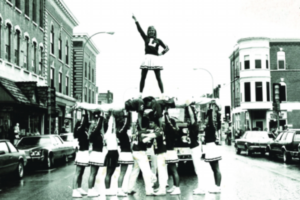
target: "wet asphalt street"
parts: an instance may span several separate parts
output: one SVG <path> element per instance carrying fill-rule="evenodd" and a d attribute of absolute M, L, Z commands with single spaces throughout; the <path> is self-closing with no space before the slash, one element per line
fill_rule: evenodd
<path fill-rule="evenodd" d="M 140 199 L 165 199 L 200 200 L 204 199 L 208 200 L 216 199 L 231 200 L 240 199 L 267 200 L 300 199 L 300 164 L 299 160 L 295 160 L 290 164 L 283 164 L 280 159 L 273 160 L 269 160 L 267 156 L 262 156 L 258 154 L 251 157 L 246 156 L 242 151 L 242 155 L 236 155 L 233 146 L 227 146 L 223 143 L 222 147 L 223 151 L 223 158 L 220 162 L 220 167 L 222 174 L 222 190 L 221 194 L 211 194 L 207 192 L 205 195 L 193 195 L 192 191 L 197 187 L 197 182 L 196 175 L 192 173 L 188 174 L 180 173 L 181 182 L 180 186 L 182 194 L 175 196 L 168 195 L 159 197 L 151 196 L 145 196 L 143 179 L 140 177 L 136 185 L 136 194 L 127 197 L 107 196 L 102 195 L 96 198 L 91 198 L 85 197 L 82 199 L 125 199 L 123 200 Z M 75 167 L 73 159 L 66 163 L 59 163 L 54 169 L 49 170 L 38 168 L 27 167 L 23 180 L 16 180 L 8 178 L 2 178 L 0 181 L 0 199 L 3 200 L 9 199 L 10 200 L 16 199 L 21 200 L 57 200 L 72 199 L 72 181 Z M 203 179 L 200 184 L 204 189 L 208 189 L 214 184 L 212 172 L 208 163 L 202 162 Z M 104 183 L 105 167 L 98 174 L 96 184 L 96 188 L 99 192 L 103 191 Z M 87 191 L 87 181 L 89 173 L 89 168 L 87 168 L 84 175 L 83 182 L 83 189 Z M 117 170 L 114 175 L 112 182 L 112 188 L 116 188 L 116 182 L 119 170 Z M 191 165 L 187 165 L 185 171 L 192 171 Z M 126 190 L 127 183 L 122 187 Z M 168 184 L 172 185 L 171 181 L 170 180 Z"/>

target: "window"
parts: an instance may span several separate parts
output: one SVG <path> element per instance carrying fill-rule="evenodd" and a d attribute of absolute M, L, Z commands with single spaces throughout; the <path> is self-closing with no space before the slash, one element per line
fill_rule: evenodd
<path fill-rule="evenodd" d="M 11 60 L 11 38 L 12 26 L 9 24 L 7 24 L 7 30 L 6 45 L 6 49 L 5 54 L 6 52 L 5 57 L 8 62 L 12 61 Z"/>
<path fill-rule="evenodd" d="M 251 87 L 250 82 L 246 82 L 245 84 L 244 82 L 245 94 L 245 102 L 250 102 L 251 100 Z"/>
<path fill-rule="evenodd" d="M 285 69 L 286 68 L 285 63 L 285 52 L 282 51 L 282 49 L 281 47 L 279 52 L 277 52 L 278 69 Z"/>
<path fill-rule="evenodd" d="M 94 103 L 94 91 L 92 91 L 92 102 L 90 103 Z"/>
<path fill-rule="evenodd" d="M 255 86 L 256 96 L 256 101 L 263 101 L 263 95 L 262 86 L 262 82 L 255 82 Z"/>
<path fill-rule="evenodd" d="M 294 141 L 296 142 L 300 142 L 300 132 L 298 131 L 297 131 L 294 137 Z"/>
<path fill-rule="evenodd" d="M 88 76 L 89 78 L 87 79 L 91 80 L 91 66 L 89 62 L 89 65 Z"/>
<path fill-rule="evenodd" d="M 51 54 L 55 55 L 54 54 L 54 28 L 52 24 L 50 35 L 50 50 Z"/>
<path fill-rule="evenodd" d="M 266 82 L 267 98 L 268 103 L 270 100 L 270 86 L 269 82 Z"/>
<path fill-rule="evenodd" d="M 59 83 L 59 92 L 62 93 L 62 74 L 63 73 L 59 72 L 59 81 L 58 79 Z"/>
<path fill-rule="evenodd" d="M 66 41 L 65 52 L 65 63 L 68 64 L 69 64 L 69 50 L 68 41 Z"/>
<path fill-rule="evenodd" d="M 14 63 L 17 65 L 20 65 L 19 59 L 20 49 L 20 32 L 18 29 L 16 32 L 14 45 L 15 47 L 15 59 Z"/>
<path fill-rule="evenodd" d="M 31 3 L 27 0 L 25 2 L 25 16 L 26 14 L 29 18 L 29 3 Z"/>
<path fill-rule="evenodd" d="M 29 68 L 28 62 L 29 60 L 29 37 L 25 37 L 25 44 L 24 59 L 24 68 L 28 70 Z"/>
<path fill-rule="evenodd" d="M 32 3 L 32 19 L 35 23 L 36 21 L 36 0 L 33 0 Z"/>
<path fill-rule="evenodd" d="M 69 95 L 69 78 L 67 75 L 65 80 L 66 80 L 65 86 L 66 88 L 65 87 L 66 91 L 66 95 Z"/>
<path fill-rule="evenodd" d="M 84 91 L 84 101 L 87 102 L 87 88 L 85 86 Z"/>
<path fill-rule="evenodd" d="M 61 61 L 62 59 L 62 42 L 61 37 L 58 42 L 59 58 Z"/>
<path fill-rule="evenodd" d="M 40 23 L 40 27 L 43 27 L 44 26 L 43 19 L 43 0 L 40 0 L 39 15 L 40 22 L 38 23 Z"/>
<path fill-rule="evenodd" d="M 88 93 L 89 103 L 91 103 L 91 89 L 89 89 L 89 95 Z"/>
<path fill-rule="evenodd" d="M 32 71 L 36 73 L 37 71 L 36 65 L 37 61 L 36 63 L 37 60 L 36 57 L 37 57 L 36 53 L 37 49 L 37 43 L 35 42 L 33 42 L 32 55 L 31 54 L 32 58 Z"/>
<path fill-rule="evenodd" d="M 280 85 L 280 100 L 282 101 L 286 101 L 286 86 L 284 85 Z"/>
<path fill-rule="evenodd" d="M 38 74 L 41 75 L 43 75 L 42 61 L 43 53 L 43 49 L 44 48 L 40 47 L 40 51 L 39 62 L 39 70 Z"/>
<path fill-rule="evenodd" d="M 85 78 L 87 78 L 87 63 L 85 61 Z"/>
<path fill-rule="evenodd" d="M 257 69 L 261 69 L 261 60 L 257 59 L 255 61 L 255 68 Z"/>
<path fill-rule="evenodd" d="M 290 142 L 294 141 L 293 140 L 294 134 L 293 132 L 288 132 L 287 137 L 286 135 L 285 141 Z"/>
<path fill-rule="evenodd" d="M 268 61 L 268 55 L 266 55 L 266 69 L 270 68 L 269 67 L 269 63 L 268 65 L 269 62 Z"/>
<path fill-rule="evenodd" d="M 0 151 L 4 151 L 5 153 L 9 153 L 8 147 L 7 146 L 5 142 L 0 142 Z"/>
<path fill-rule="evenodd" d="M 7 142 L 7 144 L 9 148 L 11 153 L 14 153 L 19 151 L 9 142 Z"/>
<path fill-rule="evenodd" d="M 50 85 L 53 89 L 55 87 L 54 84 L 54 68 L 50 68 L 50 81 L 51 85 Z"/>
<path fill-rule="evenodd" d="M 245 55 L 247 56 L 244 56 L 244 69 L 250 69 L 250 64 L 249 55 Z"/>
<path fill-rule="evenodd" d="M 94 69 L 92 69 L 92 81 L 94 84 Z"/>
<path fill-rule="evenodd" d="M 19 9 L 20 9 L 20 0 L 15 0 L 15 7 Z"/>

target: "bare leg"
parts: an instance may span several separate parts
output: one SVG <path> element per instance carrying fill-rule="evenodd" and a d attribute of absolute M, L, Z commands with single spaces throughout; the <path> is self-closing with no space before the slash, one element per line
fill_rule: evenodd
<path fill-rule="evenodd" d="M 140 93 L 142 93 L 145 85 L 145 81 L 147 76 L 148 70 L 149 69 L 142 69 L 141 75 L 140 86 Z"/>
<path fill-rule="evenodd" d="M 120 174 L 118 180 L 118 188 L 122 188 L 124 177 L 126 173 L 128 166 L 128 164 L 121 164 L 120 169 Z"/>
<path fill-rule="evenodd" d="M 169 162 L 168 167 L 170 171 L 170 174 L 173 178 L 174 184 L 177 188 L 178 186 L 179 188 L 180 180 L 177 170 L 176 165 L 176 163 L 170 163 Z"/>
<path fill-rule="evenodd" d="M 109 167 L 108 166 L 106 175 L 105 180 L 105 185 L 106 189 L 109 189 L 110 187 L 111 182 L 111 178 L 116 168 L 117 167 Z"/>
<path fill-rule="evenodd" d="M 73 181 L 73 189 L 81 188 L 82 178 L 85 168 L 85 166 L 77 166 L 79 165 L 76 166 L 75 175 Z"/>
<path fill-rule="evenodd" d="M 222 179 L 221 173 L 219 167 L 218 161 L 212 161 L 214 162 L 209 162 L 214 174 L 215 184 L 218 186 L 222 185 L 221 184 L 221 177 Z"/>
<path fill-rule="evenodd" d="M 160 71 L 162 71 L 157 69 L 153 71 L 155 72 L 155 74 L 159 87 L 162 94 L 164 93 L 163 82 L 162 81 Z"/>
<path fill-rule="evenodd" d="M 95 166 L 91 165 L 90 174 L 88 182 L 89 186 L 89 189 L 92 189 L 95 185 L 95 179 L 99 169 L 99 166 Z"/>

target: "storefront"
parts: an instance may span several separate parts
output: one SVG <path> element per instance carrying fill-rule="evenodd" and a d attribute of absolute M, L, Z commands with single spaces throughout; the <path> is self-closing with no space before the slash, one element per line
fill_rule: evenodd
<path fill-rule="evenodd" d="M 267 114 L 267 120 L 269 128 L 268 130 L 272 130 L 270 129 L 275 128 L 277 127 L 277 113 L 276 113 L 273 111 L 268 111 Z M 279 122 L 279 129 L 282 130 L 283 130 L 288 123 L 287 118 L 287 111 L 281 111 L 278 116 Z"/>

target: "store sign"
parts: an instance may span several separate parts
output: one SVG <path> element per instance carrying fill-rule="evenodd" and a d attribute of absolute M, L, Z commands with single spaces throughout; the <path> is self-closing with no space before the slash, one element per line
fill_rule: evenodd
<path fill-rule="evenodd" d="M 279 119 L 287 119 L 287 113 L 286 112 L 283 112 L 279 113 Z M 273 119 L 277 119 L 277 112 L 272 112 L 274 113 L 270 113 L 270 118 Z"/>

